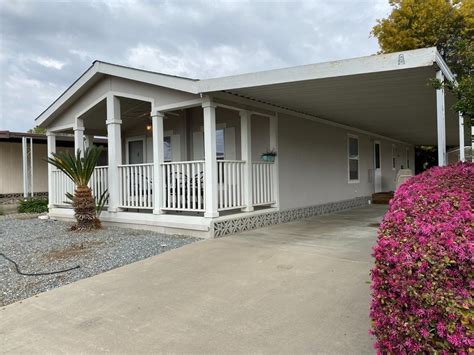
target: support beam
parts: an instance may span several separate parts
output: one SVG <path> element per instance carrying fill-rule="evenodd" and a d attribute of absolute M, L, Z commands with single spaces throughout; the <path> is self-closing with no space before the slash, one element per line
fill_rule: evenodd
<path fill-rule="evenodd" d="M 253 197 L 252 193 L 253 189 L 252 172 L 252 159 L 251 136 L 251 115 L 249 111 L 245 110 L 239 111 L 241 123 L 241 159 L 245 161 L 243 181 L 244 202 L 246 207 L 241 210 L 249 212 L 254 210 L 252 201 Z"/>
<path fill-rule="evenodd" d="M 438 156 L 438 166 L 446 166 L 446 137 L 445 114 L 445 99 L 444 86 L 436 90 L 437 114 L 437 134 Z M 444 83 L 444 75 L 440 69 L 436 74 L 436 78 L 441 82 Z"/>
<path fill-rule="evenodd" d="M 152 138 L 153 147 L 153 214 L 162 214 L 163 196 L 163 188 L 164 184 L 162 172 L 162 164 L 164 161 L 164 113 L 159 111 L 152 110 L 152 129 L 153 139 Z"/>
<path fill-rule="evenodd" d="M 107 126 L 108 142 L 108 181 L 109 185 L 108 190 L 109 194 L 108 211 L 111 212 L 118 212 L 120 186 L 118 166 L 122 164 L 121 124 L 120 103 L 118 98 L 112 95 L 107 95 L 107 118 L 106 122 Z"/>
<path fill-rule="evenodd" d="M 204 130 L 205 170 L 205 211 L 204 216 L 210 218 L 218 217 L 219 215 L 218 210 L 217 187 L 217 171 L 216 148 L 216 105 L 208 98 L 202 103 L 203 111 Z"/>
<path fill-rule="evenodd" d="M 279 162 L 278 139 L 278 115 L 277 112 L 275 116 L 269 118 L 270 126 L 269 124 L 270 132 L 270 149 L 278 153 L 275 157 L 275 161 L 273 167 L 273 191 L 275 202 L 274 207 L 279 207 Z"/>
<path fill-rule="evenodd" d="M 465 162 L 465 142 L 464 121 L 463 114 L 459 113 L 459 150 L 460 148 L 459 155 L 459 159 L 461 162 Z"/>
<path fill-rule="evenodd" d="M 53 169 L 54 169 L 53 165 L 52 165 L 48 163 L 48 207 L 51 208 L 53 207 L 53 203 L 54 199 L 53 197 L 56 192 L 56 187 L 53 181 Z M 48 157 L 53 157 L 53 153 L 57 152 L 56 151 L 56 138 L 55 134 L 48 131 L 46 132 L 47 140 L 47 153 Z"/>
<path fill-rule="evenodd" d="M 28 160 L 28 138 L 26 137 L 22 137 L 22 162 L 23 184 L 23 196 L 25 199 L 28 198 L 29 194 L 29 181 Z"/>

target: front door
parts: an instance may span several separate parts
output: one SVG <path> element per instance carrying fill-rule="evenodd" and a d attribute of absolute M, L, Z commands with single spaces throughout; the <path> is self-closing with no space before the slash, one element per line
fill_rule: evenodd
<path fill-rule="evenodd" d="M 129 164 L 140 164 L 144 163 L 144 144 L 143 140 L 133 140 L 135 141 L 130 141 L 128 142 Z"/>
<path fill-rule="evenodd" d="M 382 190 L 382 181 L 381 160 L 381 144 L 379 141 L 375 141 L 374 144 L 374 187 L 375 193 L 383 191 Z"/>

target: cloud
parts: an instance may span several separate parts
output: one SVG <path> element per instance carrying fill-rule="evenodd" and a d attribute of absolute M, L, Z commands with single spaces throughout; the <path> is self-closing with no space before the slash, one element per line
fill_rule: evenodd
<path fill-rule="evenodd" d="M 0 15 L 2 22 L 0 29 L 0 129 L 25 130 L 33 126 L 35 117 L 40 113 L 76 79 L 95 59 L 172 74 L 197 78 L 207 78 L 373 54 L 378 50 L 377 41 L 368 35 L 377 18 L 383 17 L 389 12 L 388 0 L 284 1 L 267 2 L 255 1 L 180 1 L 112 0 L 102 1 L 90 0 L 63 2 L 48 0 L 38 2 L 17 0 L 0 2 Z"/>
<path fill-rule="evenodd" d="M 39 64 L 47 68 L 53 68 L 59 70 L 61 70 L 66 64 L 67 63 L 63 62 L 50 58 L 40 57 L 38 57 L 33 60 L 35 61 Z"/>

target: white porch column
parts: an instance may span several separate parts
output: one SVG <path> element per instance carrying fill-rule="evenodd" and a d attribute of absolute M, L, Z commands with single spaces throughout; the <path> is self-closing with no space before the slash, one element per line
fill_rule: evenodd
<path fill-rule="evenodd" d="M 446 166 L 446 143 L 445 120 L 445 100 L 444 87 L 440 87 L 442 88 L 436 90 L 437 114 L 437 134 L 438 156 L 438 166 Z M 436 78 L 444 84 L 444 75 L 440 69 L 436 74 Z"/>
<path fill-rule="evenodd" d="M 241 159 L 245 161 L 243 181 L 244 202 L 246 207 L 241 210 L 249 212 L 254 210 L 253 206 L 252 195 L 253 188 L 252 173 L 252 160 L 251 137 L 251 114 L 248 110 L 239 111 L 241 124 Z"/>
<path fill-rule="evenodd" d="M 464 149 L 465 144 L 465 140 L 464 121 L 463 114 L 459 113 L 459 145 L 460 153 L 459 157 L 461 162 L 465 162 L 465 147 Z"/>
<path fill-rule="evenodd" d="M 158 214 L 162 213 L 161 208 L 163 204 L 163 186 L 164 184 L 162 172 L 162 164 L 164 161 L 164 127 L 163 122 L 165 113 L 157 111 L 155 112 L 152 108 L 152 131 L 153 137 L 152 141 L 153 145 L 153 207 L 154 205 L 153 213 Z"/>
<path fill-rule="evenodd" d="M 82 154 L 84 150 L 84 132 L 85 128 L 84 127 L 83 120 L 77 117 L 73 128 L 74 132 L 74 154 L 76 154 L 78 149 L 80 149 Z"/>
<path fill-rule="evenodd" d="M 118 212 L 120 184 L 118 169 L 118 165 L 122 164 L 121 126 L 120 102 L 118 98 L 112 95 L 107 95 L 107 118 L 106 122 L 107 126 L 108 142 L 108 178 L 109 188 L 108 186 L 109 197 L 108 210 L 111 212 Z"/>
<path fill-rule="evenodd" d="M 53 169 L 54 169 L 53 165 L 52 165 L 48 163 L 48 208 L 52 208 L 54 199 L 53 197 L 56 193 L 55 188 L 56 190 L 56 187 L 53 181 Z M 56 151 L 56 138 L 55 134 L 49 131 L 46 132 L 47 140 L 47 153 L 48 157 L 53 157 L 53 153 L 57 152 Z"/>
<path fill-rule="evenodd" d="M 85 135 L 84 140 L 84 150 L 93 146 L 94 136 L 92 135 Z"/>
<path fill-rule="evenodd" d="M 275 157 L 273 168 L 273 191 L 275 202 L 274 207 L 279 207 L 279 161 L 278 140 L 278 113 L 276 115 L 269 118 L 270 139 L 269 138 L 270 144 L 270 149 L 274 149 L 277 154 Z"/>
<path fill-rule="evenodd" d="M 208 98 L 202 103 L 203 111 L 203 120 L 204 122 L 203 126 L 204 132 L 205 178 L 205 203 L 206 203 L 204 216 L 210 218 L 217 217 L 219 214 L 217 210 L 218 209 L 217 188 L 218 188 L 217 181 L 217 171 L 216 148 L 216 105 Z"/>

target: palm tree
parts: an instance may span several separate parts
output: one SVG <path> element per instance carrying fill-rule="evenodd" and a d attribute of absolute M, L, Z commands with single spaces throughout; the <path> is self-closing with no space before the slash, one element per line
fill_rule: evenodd
<path fill-rule="evenodd" d="M 97 214 L 101 212 L 96 209 L 96 204 L 91 190 L 88 185 L 90 179 L 93 173 L 100 155 L 102 151 L 102 147 L 97 147 L 93 146 L 84 150 L 84 155 L 79 148 L 75 155 L 68 151 L 53 153 L 53 157 L 48 157 L 47 162 L 60 170 L 68 176 L 75 183 L 75 190 L 72 199 L 72 204 L 77 224 L 74 229 L 82 231 L 100 228 L 101 224 Z M 103 200 L 105 195 L 99 199 Z"/>

